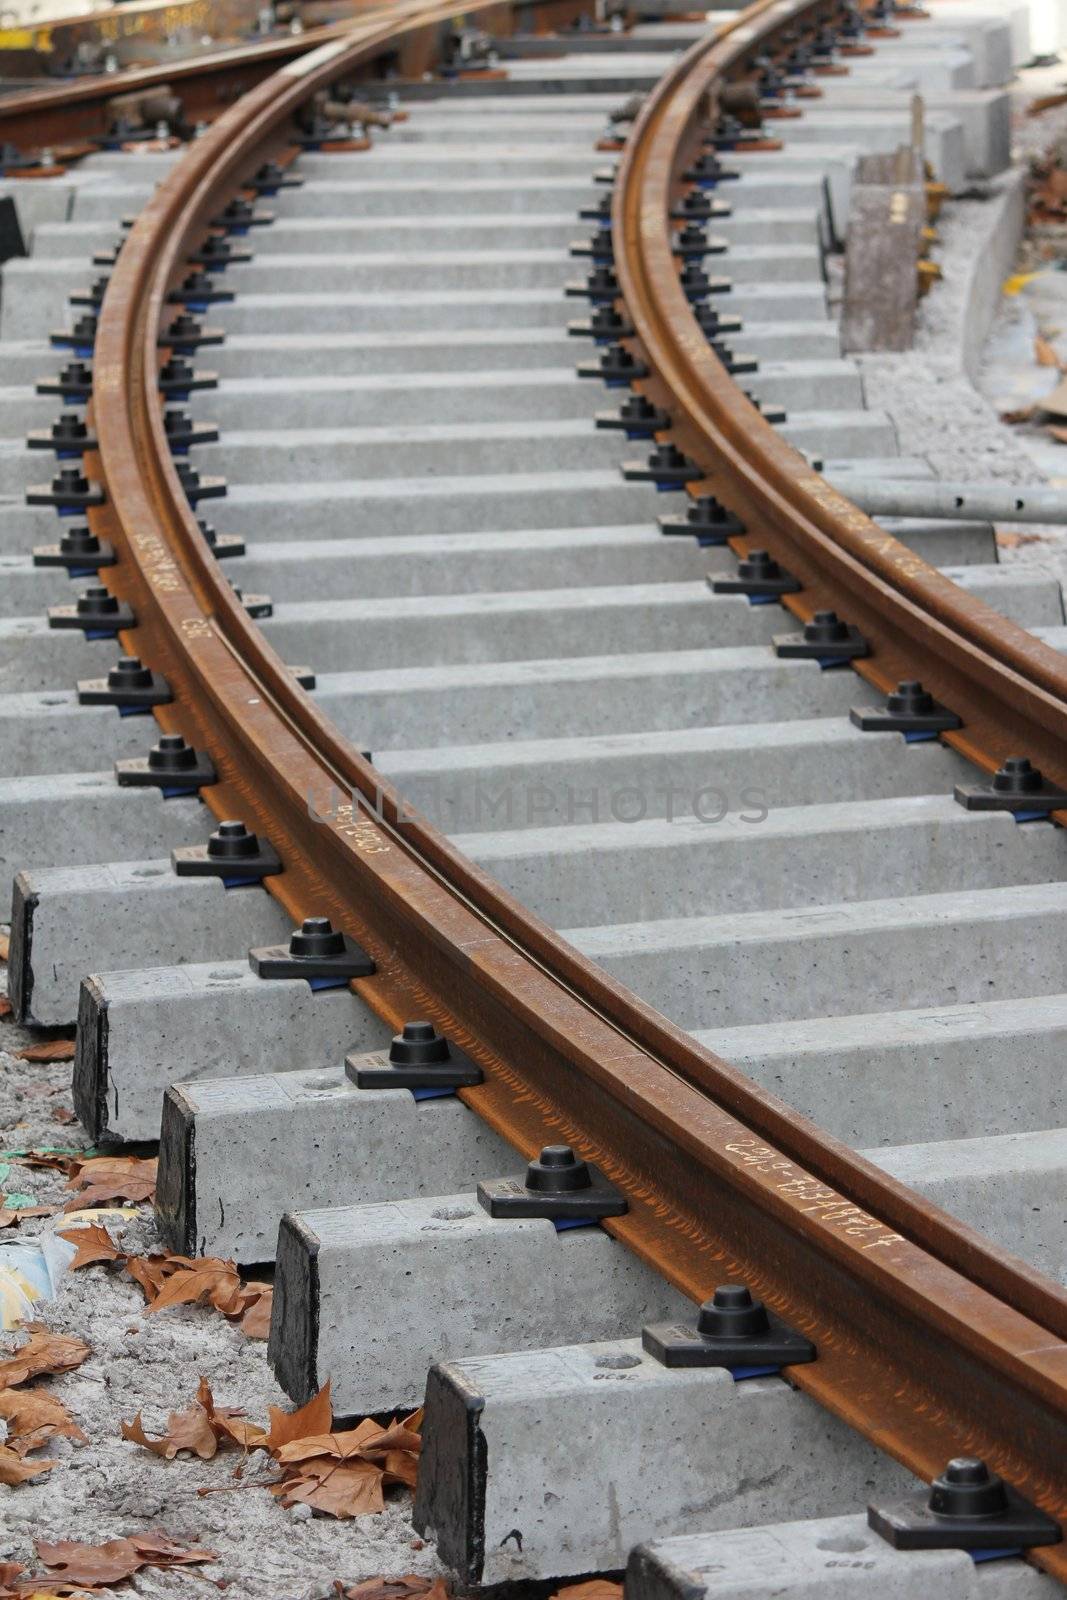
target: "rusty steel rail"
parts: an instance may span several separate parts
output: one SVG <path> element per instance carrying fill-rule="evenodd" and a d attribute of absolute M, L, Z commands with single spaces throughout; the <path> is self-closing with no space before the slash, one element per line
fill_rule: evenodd
<path fill-rule="evenodd" d="M 279 849 L 285 871 L 265 883 L 294 919 L 325 913 L 370 951 L 378 971 L 353 987 L 391 1026 L 418 1011 L 455 1039 L 483 1066 L 486 1081 L 461 1097 L 526 1156 L 561 1138 L 601 1165 L 629 1197 L 629 1213 L 605 1226 L 697 1302 L 727 1276 L 737 1276 L 819 1344 L 816 1363 L 791 1369 L 791 1380 L 927 1479 L 953 1454 L 976 1454 L 1061 1520 L 1067 1510 L 1067 1297 L 1055 1285 L 925 1202 L 753 1084 L 598 969 L 500 889 L 425 821 L 402 814 L 398 795 L 330 724 L 250 621 L 220 573 L 180 487 L 162 425 L 156 340 L 167 294 L 221 202 L 263 159 L 284 149 L 290 116 L 309 95 L 343 74 L 372 71 L 382 52 L 421 47 L 451 14 L 432 0 L 403 0 L 387 19 L 372 17 L 255 87 L 197 142 L 143 211 L 123 247 L 104 300 L 96 344 L 93 414 L 99 445 L 85 469 L 106 484 L 106 505 L 89 513 L 94 532 L 113 541 L 121 560 L 101 575 L 139 618 L 123 642 L 169 678 L 176 700 L 156 713 L 162 726 L 211 751 L 220 780 L 202 796 L 217 817 L 240 816 Z M 679 148 L 709 85 L 747 44 L 736 28 L 707 53 L 694 51 L 654 96 L 627 154 L 616 207 L 625 284 L 653 360 L 677 346 L 718 394 L 719 422 L 697 408 L 680 439 L 725 481 L 715 426 L 737 460 L 738 502 L 749 515 L 770 503 L 781 526 L 809 526 L 824 488 L 769 436 L 763 443 L 767 482 L 731 441 L 754 425 L 715 370 L 672 292 L 664 208 Z M 744 17 L 750 38 L 827 1 L 754 9 Z M 1067 1573 L 1067 1546 L 1038 1553 L 1047 1569 Z M 811 525 L 817 549 L 834 541 Z M 652 272 L 636 278 L 647 247 Z"/>

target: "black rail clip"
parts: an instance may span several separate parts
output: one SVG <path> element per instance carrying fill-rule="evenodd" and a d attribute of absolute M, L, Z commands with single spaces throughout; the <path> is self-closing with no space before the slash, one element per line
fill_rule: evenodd
<path fill-rule="evenodd" d="M 73 291 L 69 297 L 70 303 L 75 306 L 88 306 L 95 311 L 99 311 L 110 280 L 108 275 L 99 275 L 87 289 Z"/>
<path fill-rule="evenodd" d="M 708 583 L 713 593 L 723 595 L 742 595 L 757 598 L 766 596 L 771 598 L 801 590 L 801 583 L 775 561 L 765 549 L 751 550 L 740 562 L 735 577 L 708 577 Z"/>
<path fill-rule="evenodd" d="M 76 684 L 79 705 L 109 705 L 124 709 L 143 709 L 172 702 L 173 696 L 165 677 L 146 668 L 138 657 L 120 657 L 104 679 L 81 680 Z"/>
<path fill-rule="evenodd" d="M 632 335 L 634 331 L 632 324 L 609 303 L 601 303 L 594 306 L 589 321 L 570 321 L 567 325 L 568 335 L 576 337 L 589 337 L 600 343 L 608 343 Z"/>
<path fill-rule="evenodd" d="M 111 594 L 104 586 L 95 585 L 87 588 L 74 604 L 49 607 L 47 613 L 48 624 L 51 629 L 84 631 L 88 635 L 107 637 L 136 626 L 136 618 L 131 608 Z"/>
<path fill-rule="evenodd" d="M 957 802 L 971 811 L 1008 811 L 1018 817 L 1047 815 L 1050 811 L 1067 808 L 1067 789 L 1045 779 L 1044 774 L 1025 756 L 1007 757 L 988 785 L 955 786 L 954 795 Z"/>
<path fill-rule="evenodd" d="M 243 590 L 231 581 L 231 586 L 236 597 L 241 603 L 249 616 L 255 619 L 270 618 L 273 614 L 273 605 L 270 596 L 263 594 L 245 594 Z"/>
<path fill-rule="evenodd" d="M 567 283 L 564 290 L 565 296 L 573 298 L 586 298 L 594 302 L 612 302 L 619 296 L 619 284 L 613 268 L 607 265 L 596 265 L 584 281 L 572 281 Z"/>
<path fill-rule="evenodd" d="M 741 175 L 738 170 L 726 168 L 712 149 L 704 149 L 683 175 L 684 180 L 705 187 L 714 187 L 720 182 L 738 180 Z"/>
<path fill-rule="evenodd" d="M 98 317 L 93 313 L 86 313 L 75 320 L 71 329 L 52 331 L 49 336 L 50 343 L 57 348 L 71 348 L 81 355 L 88 355 L 93 350 L 98 326 Z"/>
<path fill-rule="evenodd" d="M 114 763 L 115 776 L 119 787 L 156 787 L 168 794 L 192 793 L 200 788 L 217 782 L 216 770 L 209 755 L 188 745 L 180 734 L 163 734 L 145 757 L 122 759 Z"/>
<path fill-rule="evenodd" d="M 743 322 L 740 316 L 732 313 L 726 313 L 717 307 L 703 302 L 692 307 L 693 313 L 702 330 L 711 341 L 721 335 L 740 333 L 743 329 Z"/>
<path fill-rule="evenodd" d="M 28 505 L 44 505 L 53 506 L 62 511 L 74 511 L 101 505 L 105 502 L 105 493 L 102 485 L 86 478 L 78 467 L 61 468 L 49 485 L 33 485 L 27 488 L 25 498 Z"/>
<path fill-rule="evenodd" d="M 941 1476 L 935 1479 L 928 1494 L 918 1493 L 888 1506 L 868 1506 L 868 1525 L 894 1548 L 902 1550 L 956 1549 L 967 1551 L 995 1550 L 1006 1554 L 1023 1549 L 1057 1544 L 1062 1537 L 1058 1523 L 1016 1492 L 978 1458 L 962 1457 L 950 1460 Z"/>
<path fill-rule="evenodd" d="M 181 486 L 191 506 L 195 506 L 201 499 L 224 497 L 227 493 L 227 484 L 224 478 L 211 476 L 202 478 L 199 472 L 185 460 L 177 458 L 174 463 Z"/>
<path fill-rule="evenodd" d="M 205 309 L 212 304 L 232 302 L 236 297 L 235 292 L 222 286 L 218 279 L 205 270 L 195 270 L 185 276 L 178 288 L 170 291 L 167 297 L 168 303 L 186 305 L 194 309 Z"/>
<path fill-rule="evenodd" d="M 644 394 L 632 394 L 625 399 L 617 412 L 596 412 L 595 425 L 598 429 L 623 430 L 630 439 L 647 438 L 669 427 L 670 419 L 667 413 L 657 408 Z"/>
<path fill-rule="evenodd" d="M 744 1284 L 734 1283 L 717 1287 L 712 1298 L 702 1305 L 695 1325 L 665 1322 L 646 1326 L 642 1331 L 643 1348 L 666 1367 L 719 1367 L 744 1370 L 773 1371 L 785 1365 L 809 1363 L 816 1359 L 816 1348 L 811 1341 L 782 1322 Z"/>
<path fill-rule="evenodd" d="M 256 882 L 265 877 L 279 874 L 282 870 L 280 859 L 272 846 L 247 829 L 243 821 L 222 821 L 205 845 L 176 847 L 171 853 L 172 866 L 177 876 L 219 877 L 228 885 Z"/>
<path fill-rule="evenodd" d="M 262 165 L 253 176 L 246 182 L 245 187 L 252 189 L 258 194 L 273 195 L 282 189 L 300 187 L 303 183 L 303 179 L 289 174 L 288 170 L 273 162 L 267 162 Z"/>
<path fill-rule="evenodd" d="M 457 1088 L 475 1086 L 483 1081 L 483 1071 L 469 1056 L 436 1030 L 431 1022 L 419 1020 L 405 1023 L 401 1033 L 393 1038 L 388 1052 L 352 1053 L 346 1057 L 345 1069 L 348 1079 L 361 1089 L 399 1088 L 418 1092 L 450 1093 Z"/>
<path fill-rule="evenodd" d="M 219 560 L 242 556 L 247 552 L 244 540 L 238 535 L 218 534 L 214 526 L 202 518 L 198 518 L 198 526 L 213 553 Z"/>
<path fill-rule="evenodd" d="M 695 221 L 707 221 L 713 218 L 726 218 L 732 215 L 732 207 L 726 202 L 713 197 L 704 189 L 694 188 L 687 191 L 669 213 L 672 220 Z"/>
<path fill-rule="evenodd" d="M 599 222 L 605 228 L 610 228 L 611 221 L 613 198 L 611 192 L 602 194 L 594 204 L 581 207 L 578 213 L 579 219 Z"/>
<path fill-rule="evenodd" d="M 863 731 L 881 731 L 907 733 L 933 733 L 955 729 L 963 726 L 960 717 L 935 700 L 917 679 L 899 682 L 895 691 L 890 693 L 883 708 L 855 706 L 850 709 L 850 722 Z"/>
<path fill-rule="evenodd" d="M 190 253 L 186 259 L 195 265 L 203 266 L 215 270 L 222 270 L 231 265 L 248 263 L 253 259 L 250 251 L 233 245 L 229 237 L 219 234 L 209 234 L 198 249 Z"/>
<path fill-rule="evenodd" d="M 661 533 L 668 535 L 681 535 L 696 536 L 703 546 L 725 545 L 728 539 L 746 533 L 745 525 L 712 495 L 701 495 L 693 499 L 685 512 L 659 516 L 658 523 Z"/>
<path fill-rule="evenodd" d="M 89 432 L 88 425 L 77 412 L 65 412 L 47 429 L 32 430 L 27 436 L 27 447 L 31 449 L 50 450 L 61 456 L 79 455 L 97 448 L 97 439 Z"/>
<path fill-rule="evenodd" d="M 195 350 L 202 346 L 221 345 L 226 340 L 222 328 L 206 327 L 189 311 L 181 311 L 160 331 L 157 341 L 158 347 L 179 350 Z"/>
<path fill-rule="evenodd" d="M 812 659 L 830 665 L 867 656 L 869 648 L 867 642 L 857 628 L 842 621 L 833 610 L 817 611 L 800 633 L 774 636 L 773 641 L 777 655 L 784 659 Z"/>
<path fill-rule="evenodd" d="M 628 1210 L 628 1203 L 622 1193 L 608 1181 L 597 1167 L 580 1159 L 569 1145 L 552 1145 L 542 1148 L 539 1158 L 529 1163 L 524 1181 L 517 1178 L 504 1178 L 480 1182 L 477 1191 L 479 1202 L 493 1217 L 540 1217 L 557 1221 L 592 1222 L 602 1218 L 622 1215 Z"/>
<path fill-rule="evenodd" d="M 106 566 L 114 565 L 116 561 L 115 551 L 109 542 L 100 540 L 87 526 L 80 525 L 65 532 L 58 543 L 34 547 L 32 554 L 33 566 L 41 568 L 66 568 L 72 577 L 91 574 Z"/>
<path fill-rule="evenodd" d="M 257 211 L 250 201 L 241 196 L 236 196 L 228 203 L 220 214 L 211 220 L 209 226 L 223 229 L 230 233 L 240 233 L 249 228 L 267 226 L 273 223 L 275 219 L 274 213 L 269 211 Z"/>
<path fill-rule="evenodd" d="M 93 377 L 91 363 L 80 359 L 69 362 L 56 377 L 45 376 L 36 380 L 35 391 L 39 394 L 59 395 L 67 402 L 86 402 L 91 397 Z"/>
<path fill-rule="evenodd" d="M 697 260 L 687 259 L 678 280 L 689 301 L 703 301 L 708 295 L 724 294 L 732 291 L 732 281 L 726 276 L 709 276 Z"/>
<path fill-rule="evenodd" d="M 672 253 L 679 258 L 688 259 L 697 259 L 710 255 L 726 254 L 728 247 L 727 241 L 719 236 L 708 236 L 697 221 L 688 221 L 684 227 L 675 234 L 672 243 Z"/>
<path fill-rule="evenodd" d="M 219 438 L 219 430 L 216 424 L 208 422 L 196 422 L 180 409 L 168 407 L 164 413 L 164 430 L 173 453 L 183 452 L 194 445 L 217 442 Z"/>
<path fill-rule="evenodd" d="M 294 930 L 287 945 L 254 948 L 249 951 L 249 963 L 254 973 L 264 979 L 305 979 L 317 984 L 344 984 L 350 979 L 371 976 L 376 970 L 375 962 L 358 944 L 342 932 L 333 928 L 329 919 L 322 915 L 305 918 L 300 929 Z"/>
<path fill-rule="evenodd" d="M 629 384 L 633 380 L 648 376 L 648 367 L 621 344 L 612 344 L 605 347 L 597 359 L 580 362 L 576 368 L 579 379 L 597 379 L 614 386 Z"/>
<path fill-rule="evenodd" d="M 677 488 L 706 476 L 705 470 L 684 455 L 673 442 L 668 441 L 657 445 L 650 451 L 646 462 L 632 460 L 622 463 L 622 475 L 628 481 L 651 481 L 662 487 Z"/>
<path fill-rule="evenodd" d="M 596 230 L 588 239 L 571 241 L 568 248 L 569 255 L 573 258 L 591 258 L 596 261 L 614 261 L 614 241 L 610 229 L 605 228 Z"/>

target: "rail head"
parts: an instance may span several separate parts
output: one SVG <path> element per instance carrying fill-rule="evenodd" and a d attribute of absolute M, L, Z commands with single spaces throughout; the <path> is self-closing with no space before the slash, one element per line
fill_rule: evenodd
<path fill-rule="evenodd" d="M 378 971 L 353 986 L 392 1025 L 419 1010 L 481 1063 L 486 1082 L 462 1096 L 525 1155 L 565 1137 L 626 1191 L 631 1210 L 609 1228 L 696 1300 L 735 1274 L 819 1343 L 820 1358 L 793 1379 L 928 1478 L 954 1453 L 977 1452 L 1055 1515 L 1067 1514 L 1067 1297 L 1020 1263 L 999 1257 L 976 1235 L 934 1210 L 753 1084 L 626 991 L 507 896 L 423 819 L 404 815 L 401 799 L 329 723 L 242 610 L 204 541 L 174 470 L 157 391 L 158 335 L 169 293 L 212 214 L 259 162 L 284 146 L 291 113 L 316 90 L 427 33 L 433 37 L 453 13 L 431 0 L 404 0 L 385 17 L 372 17 L 256 86 L 195 143 L 137 220 L 120 254 L 102 305 L 94 362 L 93 416 L 100 449 L 86 467 L 105 482 L 107 499 L 90 521 L 122 554 L 107 584 L 136 609 L 138 650 L 175 688 L 175 703 L 157 713 L 163 726 L 212 751 L 220 781 L 203 795 L 217 817 L 240 816 L 281 850 L 285 870 L 267 883 L 294 920 L 326 913 L 371 952 Z M 660 92 L 694 107 L 715 81 L 712 73 L 694 94 L 691 54 Z M 745 16 L 757 37 L 803 7 L 762 2 Z M 671 183 L 670 169 L 642 168 L 641 186 Z M 716 73 L 737 64 L 725 38 L 717 43 Z"/>

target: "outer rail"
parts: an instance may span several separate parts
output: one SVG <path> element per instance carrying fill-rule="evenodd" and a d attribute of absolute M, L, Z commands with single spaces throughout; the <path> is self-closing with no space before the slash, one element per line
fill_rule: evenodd
<path fill-rule="evenodd" d="M 156 386 L 156 339 L 166 294 L 224 195 L 284 142 L 289 116 L 316 89 L 436 30 L 450 13 L 432 0 L 405 0 L 385 19 L 372 17 L 252 90 L 199 140 L 142 213 L 123 247 L 103 304 L 95 355 L 94 419 L 100 447 L 86 469 L 106 482 L 107 502 L 90 520 L 122 553 L 106 582 L 137 610 L 136 649 L 170 680 L 177 697 L 158 720 L 213 753 L 220 779 L 203 797 L 218 817 L 238 815 L 280 847 L 286 870 L 267 884 L 293 917 L 326 913 L 372 953 L 379 971 L 353 986 L 391 1024 L 418 1008 L 478 1059 L 487 1077 L 462 1097 L 525 1155 L 562 1137 L 603 1166 L 628 1195 L 631 1209 L 610 1230 L 697 1301 L 727 1275 L 743 1276 L 776 1309 L 818 1341 L 819 1361 L 793 1370 L 792 1379 L 919 1474 L 931 1477 L 953 1453 L 977 1453 L 1054 1515 L 1067 1515 L 1067 1298 L 1055 1286 L 929 1205 L 756 1087 L 592 965 L 490 881 L 424 821 L 403 816 L 398 796 L 330 725 L 248 619 L 219 572 L 180 488 L 166 441 Z M 656 97 L 665 110 L 687 92 L 683 74 Z M 667 214 L 655 200 L 645 208 L 650 228 Z M 1043 1564 L 1067 1573 L 1067 1559 L 1052 1550 Z"/>

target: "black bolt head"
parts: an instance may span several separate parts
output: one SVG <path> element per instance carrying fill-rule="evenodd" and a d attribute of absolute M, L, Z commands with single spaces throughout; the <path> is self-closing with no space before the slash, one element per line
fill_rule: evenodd
<path fill-rule="evenodd" d="M 90 486 L 88 480 L 77 467 L 67 467 L 60 470 L 52 481 L 52 492 L 57 495 L 68 493 L 85 494 Z"/>
<path fill-rule="evenodd" d="M 536 1192 L 569 1192 L 590 1187 L 591 1179 L 587 1163 L 576 1156 L 572 1148 L 567 1145 L 551 1145 L 542 1148 L 539 1158 L 529 1163 L 527 1171 L 526 1189 Z"/>
<path fill-rule="evenodd" d="M 701 1306 L 697 1324 L 699 1332 L 706 1337 L 754 1337 L 766 1334 L 769 1328 L 769 1319 L 763 1303 L 752 1296 L 747 1286 L 740 1284 L 728 1284 L 716 1288 L 712 1298 Z"/>
<path fill-rule="evenodd" d="M 587 276 L 587 286 L 589 290 L 599 293 L 618 292 L 618 282 L 614 269 L 606 265 L 599 265 Z"/>
<path fill-rule="evenodd" d="M 739 577 L 745 580 L 758 580 L 777 579 L 781 574 L 779 565 L 765 549 L 750 551 L 747 556 L 739 561 L 738 570 Z"/>
<path fill-rule="evenodd" d="M 620 406 L 620 414 L 626 421 L 639 422 L 651 420 L 655 418 L 657 414 L 656 408 L 645 394 L 630 394 Z"/>
<path fill-rule="evenodd" d="M 343 933 L 333 929 L 332 924 L 328 918 L 320 915 L 304 919 L 301 928 L 291 935 L 289 949 L 293 956 L 314 957 L 333 956 L 344 952 L 345 946 Z"/>
<path fill-rule="evenodd" d="M 181 380 L 192 380 L 194 376 L 194 370 L 190 363 L 182 356 L 172 356 L 164 365 L 161 370 L 161 378 L 168 382 L 177 382 Z"/>
<path fill-rule="evenodd" d="M 595 308 L 591 315 L 590 326 L 594 332 L 607 334 L 615 332 L 624 326 L 624 319 L 612 305 L 602 305 Z"/>
<path fill-rule="evenodd" d="M 389 1059 L 392 1064 L 403 1066 L 422 1066 L 448 1060 L 450 1052 L 447 1040 L 437 1032 L 432 1023 L 422 1020 L 405 1022 L 402 1032 L 392 1040 L 389 1052 Z"/>
<path fill-rule="evenodd" d="M 649 466 L 653 468 L 678 468 L 686 466 L 686 457 L 671 440 L 653 447 L 649 455 Z"/>
<path fill-rule="evenodd" d="M 995 792 L 1011 794 L 1030 794 L 1040 791 L 1044 782 L 1043 774 L 1040 769 L 1034 767 L 1028 757 L 1020 756 L 1013 756 L 1007 758 L 992 780 L 992 786 Z"/>
<path fill-rule="evenodd" d="M 60 552 L 65 555 L 79 555 L 90 556 L 98 554 L 100 550 L 100 540 L 85 526 L 79 526 L 64 533 L 60 540 Z"/>
<path fill-rule="evenodd" d="M 804 640 L 809 643 L 818 644 L 834 643 L 848 639 L 848 626 L 838 618 L 836 612 L 829 610 L 816 612 L 811 620 L 805 624 L 803 631 Z"/>
<path fill-rule="evenodd" d="M 78 615 L 93 614 L 116 613 L 119 608 L 119 601 L 103 586 L 95 585 L 86 588 L 75 604 Z"/>
<path fill-rule="evenodd" d="M 691 248 L 707 246 L 707 236 L 704 230 L 695 222 L 689 222 L 678 232 L 675 242 L 678 247 Z"/>
<path fill-rule="evenodd" d="M 899 682 L 897 688 L 887 696 L 887 709 L 892 713 L 900 715 L 907 714 L 925 714 L 930 712 L 933 706 L 933 697 L 918 680 L 908 680 Z"/>
<path fill-rule="evenodd" d="M 151 771 L 178 774 L 197 765 L 197 753 L 180 734 L 164 734 L 151 749 L 148 756 L 148 766 Z"/>
<path fill-rule="evenodd" d="M 934 1480 L 928 1501 L 929 1509 L 936 1514 L 954 1517 L 988 1518 L 1003 1515 L 1008 1509 L 1008 1498 L 1003 1480 L 989 1469 L 985 1462 L 979 1458 L 959 1457 L 949 1461 L 942 1476 Z"/>
<path fill-rule="evenodd" d="M 124 690 L 136 688 L 147 688 L 151 686 L 152 674 L 137 657 L 120 657 L 115 666 L 110 669 L 107 676 L 107 687 L 112 690 Z"/>
<path fill-rule="evenodd" d="M 208 856 L 213 859 L 238 860 L 257 855 L 259 851 L 259 840 L 256 834 L 248 830 L 243 822 L 234 820 L 220 822 L 218 829 L 210 835 L 207 847 Z"/>

